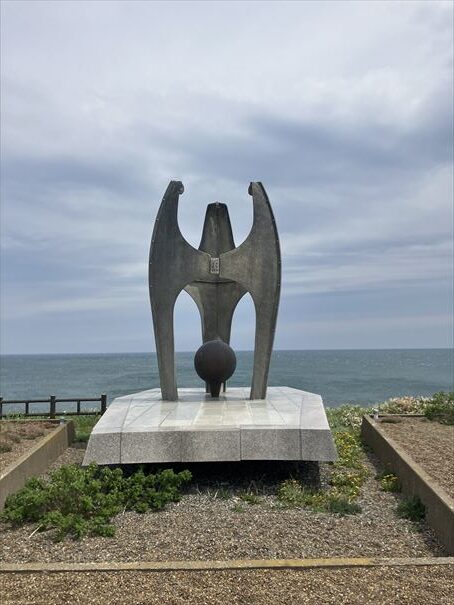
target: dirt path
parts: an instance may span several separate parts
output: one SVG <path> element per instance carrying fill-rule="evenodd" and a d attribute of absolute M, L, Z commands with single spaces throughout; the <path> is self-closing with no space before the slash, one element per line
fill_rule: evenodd
<path fill-rule="evenodd" d="M 55 605 L 68 602 L 75 604 L 118 605 L 218 605 L 222 603 L 237 605 L 300 605 L 318 603 L 325 605 L 447 605 L 451 603 L 454 589 L 454 566 L 444 566 L 389 568 L 285 570 L 174 572 L 99 572 L 35 574 L 0 574 L 0 591 L 2 595 L 2 605 Z"/>

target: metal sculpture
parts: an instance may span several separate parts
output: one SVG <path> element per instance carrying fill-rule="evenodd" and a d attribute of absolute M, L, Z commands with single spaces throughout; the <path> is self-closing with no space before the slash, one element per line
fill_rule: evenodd
<path fill-rule="evenodd" d="M 236 357 L 232 348 L 220 339 L 216 339 L 205 342 L 197 351 L 194 358 L 194 366 L 197 373 L 205 382 L 212 397 L 219 397 L 221 386 L 226 384 L 226 382 L 234 373 L 236 366 Z"/>
<path fill-rule="evenodd" d="M 203 343 L 219 339 L 229 344 L 233 313 L 239 301 L 246 292 L 250 293 L 255 306 L 256 316 L 255 343 L 251 399 L 264 399 L 266 395 L 267 381 L 276 323 L 280 292 L 281 270 L 279 239 L 273 213 L 264 187 L 258 182 L 251 183 L 248 192 L 253 197 L 253 225 L 245 241 L 235 248 L 227 206 L 219 203 L 208 204 L 199 250 L 191 246 L 181 234 L 177 220 L 179 197 L 185 190 L 180 181 L 171 181 L 163 198 L 154 227 L 150 250 L 149 279 L 150 295 L 162 396 L 163 400 L 176 400 L 178 396 L 175 373 L 173 316 L 175 302 L 182 289 L 186 290 L 197 304 L 201 317 Z"/>

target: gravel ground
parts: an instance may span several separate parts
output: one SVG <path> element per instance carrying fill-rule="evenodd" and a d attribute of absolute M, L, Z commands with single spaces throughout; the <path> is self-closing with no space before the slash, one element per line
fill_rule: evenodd
<path fill-rule="evenodd" d="M 447 493 L 454 497 L 454 426 L 445 425 L 422 418 L 412 419 L 402 418 L 401 421 L 390 423 L 381 421 L 380 426 L 386 434 L 400 444 L 415 461 L 441 486 L 445 489 Z"/>
<path fill-rule="evenodd" d="M 115 520 L 116 534 L 114 538 L 86 537 L 79 541 L 66 540 L 55 544 L 48 533 L 35 533 L 32 537 L 33 525 L 13 530 L 0 524 L 0 558 L 5 562 L 184 560 L 255 558 L 298 558 L 340 556 L 372 556 L 409 557 L 442 555 L 443 551 L 429 528 L 397 517 L 394 511 L 400 496 L 381 491 L 374 477 L 380 467 L 374 466 L 375 459 L 371 456 L 367 461 L 371 475 L 365 485 L 359 502 L 363 509 L 361 514 L 346 517 L 325 513 L 318 513 L 305 509 L 282 509 L 273 494 L 275 485 L 273 476 L 269 481 L 262 479 L 256 463 L 248 477 L 247 468 L 240 477 L 236 465 L 214 466 L 215 470 L 192 468 L 195 476 L 195 482 L 179 503 L 172 504 L 164 511 L 142 515 L 132 512 L 118 515 Z M 256 478 L 256 486 L 261 496 L 261 503 L 256 505 L 245 504 L 238 496 L 240 490 L 252 485 L 251 476 Z M 80 462 L 84 451 L 70 447 L 53 466 L 73 461 Z M 314 465 L 309 465 L 304 471 L 313 482 Z M 321 465 L 321 484 L 326 480 L 327 465 Z M 224 482 L 214 486 L 213 477 Z M 232 494 L 228 499 L 221 499 L 219 495 Z"/>
<path fill-rule="evenodd" d="M 74 446 L 72 447 L 68 447 L 48 468 L 48 472 L 42 475 L 42 477 L 47 479 L 49 476 L 49 472 L 57 469 L 61 466 L 69 464 L 76 464 L 80 465 L 82 464 L 85 452 L 85 447 L 78 447 Z"/>
<path fill-rule="evenodd" d="M 35 445 L 46 435 L 57 427 L 55 423 L 41 422 L 18 422 L 1 420 L 0 423 L 0 472 L 4 471 L 9 465 L 13 463 Z M 1 452 L 1 446 L 11 447 L 11 451 Z"/>
<path fill-rule="evenodd" d="M 216 571 L 182 572 L 100 572 L 33 574 L 0 574 L 0 585 L 3 605 L 60 605 L 62 601 L 75 604 L 144 605 L 210 605 L 223 603 L 247 605 L 298 605 L 318 603 L 324 605 L 447 605 L 453 602 L 454 588 L 454 566 L 431 566 L 426 567 L 343 569 Z"/>

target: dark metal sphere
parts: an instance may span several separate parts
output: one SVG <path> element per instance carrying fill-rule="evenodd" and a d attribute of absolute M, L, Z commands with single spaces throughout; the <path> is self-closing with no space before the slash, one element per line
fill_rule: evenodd
<path fill-rule="evenodd" d="M 209 385 L 212 397 L 218 397 L 220 392 L 221 386 L 234 373 L 236 366 L 236 357 L 232 348 L 221 339 L 209 341 L 203 344 L 198 350 L 195 355 L 194 362 L 195 369 L 200 378 Z"/>

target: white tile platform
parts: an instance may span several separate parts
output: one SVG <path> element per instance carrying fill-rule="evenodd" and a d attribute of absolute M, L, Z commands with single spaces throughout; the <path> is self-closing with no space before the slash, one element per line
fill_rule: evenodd
<path fill-rule="evenodd" d="M 301 460 L 334 461 L 337 455 L 320 395 L 288 387 L 268 387 L 266 400 L 250 400 L 248 388 L 230 388 L 216 400 L 201 389 L 180 388 L 178 401 L 162 401 L 160 389 L 154 389 L 116 398 L 93 429 L 87 448 L 83 463 L 116 464 L 221 461 L 258 460 Z"/>

